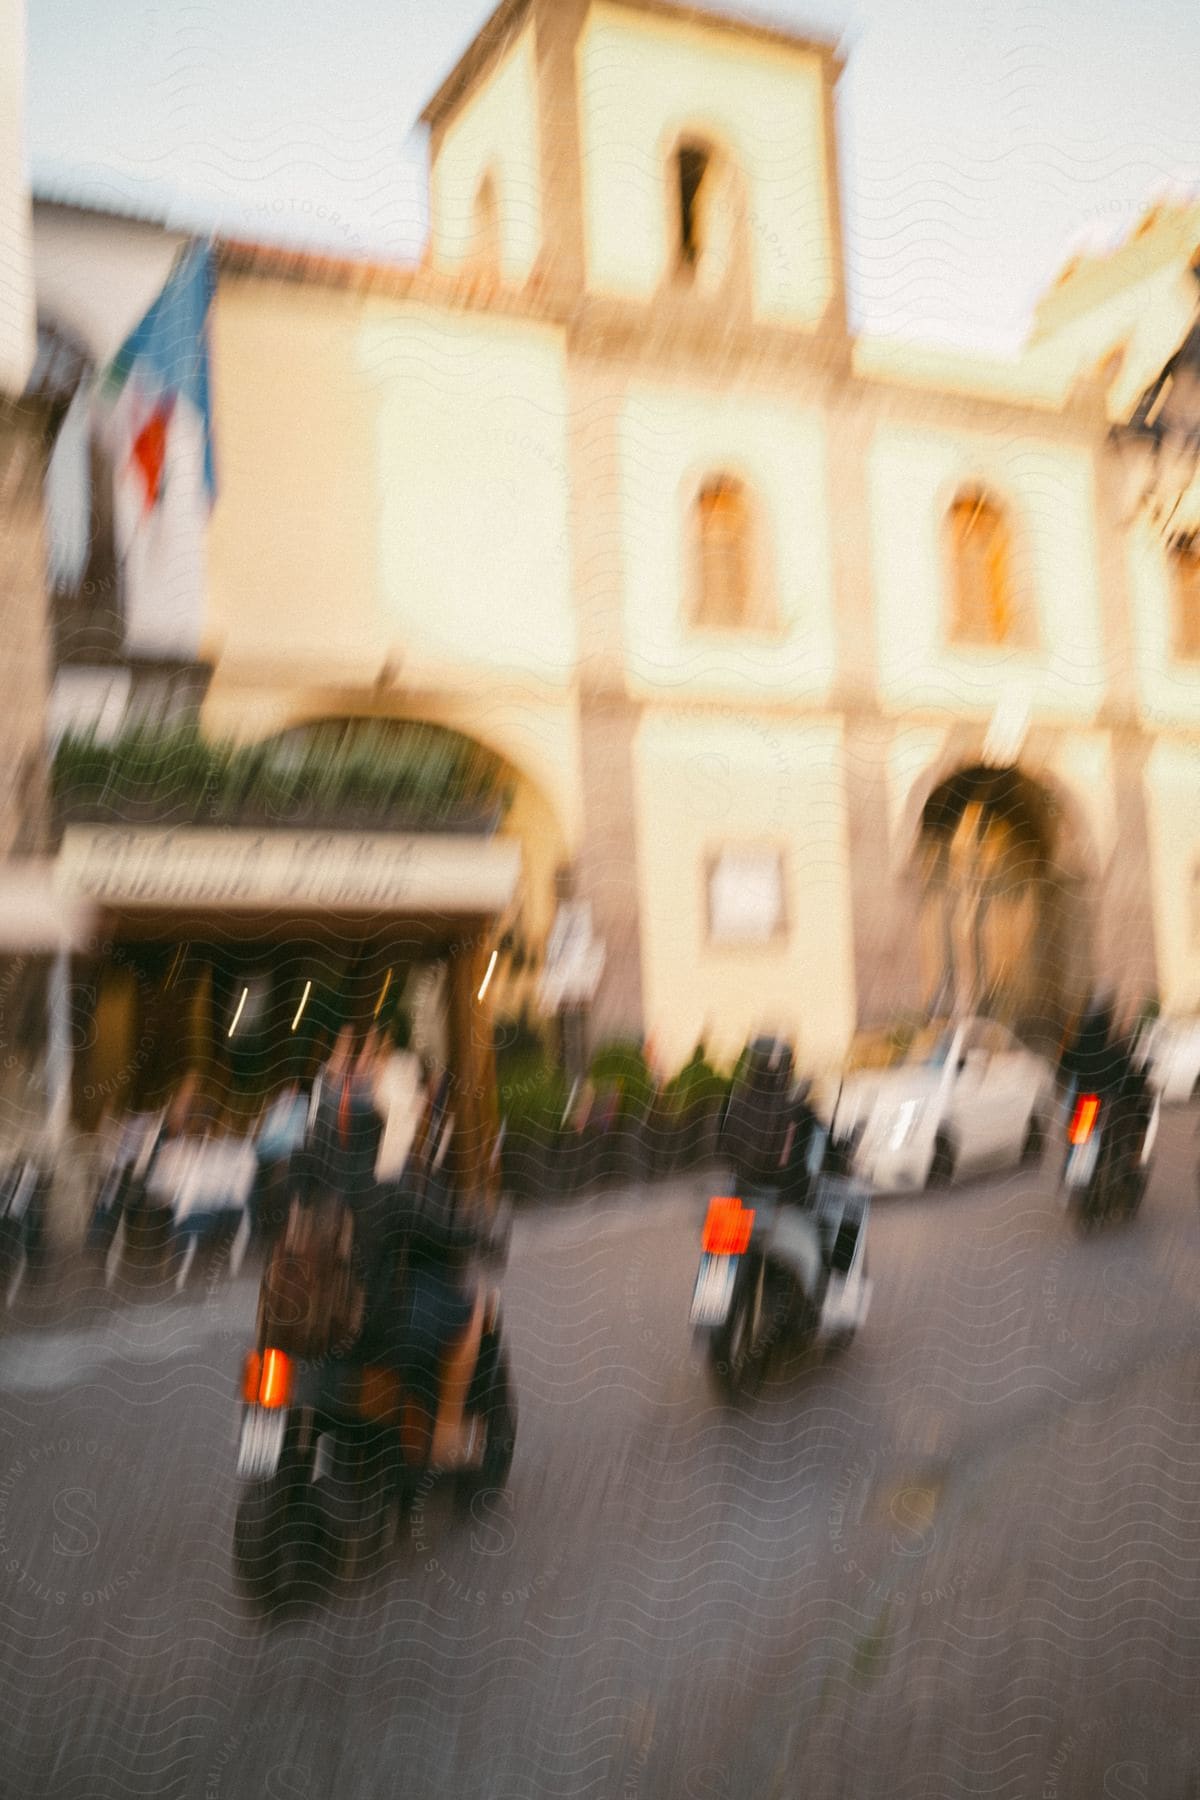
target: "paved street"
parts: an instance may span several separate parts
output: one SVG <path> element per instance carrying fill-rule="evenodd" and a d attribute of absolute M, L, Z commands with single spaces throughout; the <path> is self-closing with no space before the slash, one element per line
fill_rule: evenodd
<path fill-rule="evenodd" d="M 386 1573 L 304 1618 L 264 1625 L 237 1596 L 230 1575 L 236 1370 L 254 1312 L 253 1279 L 167 1303 L 23 1296 L 0 1338 L 3 1794 L 67 1800 L 231 1800 L 235 1797 L 697 1800 L 995 1796 L 1000 1800 L 1200 1796 L 1200 1228 L 1193 1116 L 1167 1115 L 1152 1195 L 1133 1230 L 1080 1242 L 1056 1206 L 1051 1173 L 1003 1177 L 936 1198 L 879 1202 L 872 1223 L 874 1311 L 845 1360 L 774 1383 L 755 1404 L 732 1412 L 713 1402 L 685 1323 L 706 1184 L 590 1201 L 519 1219 L 505 1289 L 522 1420 L 510 1494 L 480 1499 L 473 1520 L 454 1521 L 433 1496 L 418 1508 Z"/>

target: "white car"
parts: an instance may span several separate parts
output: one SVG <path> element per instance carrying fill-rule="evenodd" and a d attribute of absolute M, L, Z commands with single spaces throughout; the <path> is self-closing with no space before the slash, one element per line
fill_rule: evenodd
<path fill-rule="evenodd" d="M 837 1105 L 837 1130 L 857 1133 L 854 1157 L 855 1171 L 879 1192 L 899 1192 L 946 1186 L 958 1175 L 1037 1162 L 1056 1114 L 1055 1076 L 1049 1063 L 1020 1044 L 1003 1026 L 984 1018 L 931 1024 L 919 1034 L 898 1066 L 846 1078 Z"/>
<path fill-rule="evenodd" d="M 1149 1026 L 1141 1042 L 1148 1055 L 1148 1072 L 1151 1086 L 1165 1104 L 1185 1104 L 1194 1097 L 1200 1084 L 1200 1018 L 1159 1019 Z"/>

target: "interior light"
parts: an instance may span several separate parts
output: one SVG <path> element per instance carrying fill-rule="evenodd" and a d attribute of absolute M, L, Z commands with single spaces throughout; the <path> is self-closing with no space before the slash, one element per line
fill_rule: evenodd
<path fill-rule="evenodd" d="M 249 990 L 247 986 L 243 991 L 235 1015 L 228 1032 L 227 1036 L 231 1039 L 235 1032 L 243 1010 L 248 998 Z"/>
<path fill-rule="evenodd" d="M 312 989 L 312 983 L 310 979 L 306 985 L 296 1013 L 292 1023 L 291 1030 L 295 1032 L 302 1016 Z"/>
<path fill-rule="evenodd" d="M 482 1001 L 489 985 L 498 959 L 498 951 L 494 949 L 491 954 L 487 970 L 477 996 L 478 1001 Z"/>
<path fill-rule="evenodd" d="M 386 976 L 384 983 L 373 1013 L 373 1018 L 377 1018 L 382 1008 L 391 984 L 393 976 L 393 972 L 390 968 Z"/>

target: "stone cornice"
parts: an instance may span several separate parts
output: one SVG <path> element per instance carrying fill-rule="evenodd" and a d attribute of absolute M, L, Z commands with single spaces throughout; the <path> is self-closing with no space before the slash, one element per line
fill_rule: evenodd
<path fill-rule="evenodd" d="M 309 252 L 230 241 L 221 246 L 221 270 L 227 279 L 310 285 L 370 299 L 392 300 L 467 315 L 548 326 L 564 331 L 568 355 L 613 366 L 638 377 L 758 384 L 777 394 L 788 380 L 826 384 L 830 402 L 869 404 L 910 424 L 915 415 L 931 416 L 931 423 L 1004 425 L 1092 444 L 1107 427 L 1091 390 L 1077 389 L 1058 407 L 964 388 L 892 381 L 853 369 L 853 338 L 841 328 L 835 307 L 814 330 L 721 313 L 720 307 L 680 303 L 643 304 L 595 296 L 576 297 L 535 276 L 521 288 L 506 287 L 491 277 L 443 272 L 426 265 L 404 268 L 315 255 Z"/>

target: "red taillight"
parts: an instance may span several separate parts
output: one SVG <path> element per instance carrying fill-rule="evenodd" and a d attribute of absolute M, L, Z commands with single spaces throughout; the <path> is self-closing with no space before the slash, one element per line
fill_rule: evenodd
<path fill-rule="evenodd" d="M 1099 1098 L 1094 1095 L 1083 1095 L 1077 1100 L 1068 1135 L 1071 1146 L 1078 1146 L 1087 1142 L 1095 1127 L 1100 1108 Z"/>
<path fill-rule="evenodd" d="M 279 1350 L 269 1349 L 262 1353 L 253 1352 L 246 1358 L 243 1371 L 242 1398 L 248 1404 L 255 1404 L 268 1409 L 277 1409 L 287 1405 L 291 1396 L 293 1376 L 290 1359 Z"/>
<path fill-rule="evenodd" d="M 242 1397 L 245 1403 L 252 1404 L 257 1402 L 259 1388 L 261 1377 L 262 1359 L 259 1353 L 251 1352 L 246 1358 L 243 1366 Z"/>
<path fill-rule="evenodd" d="M 702 1237 L 703 1253 L 717 1255 L 743 1255 L 750 1243 L 755 1216 L 754 1210 L 744 1207 L 740 1199 L 733 1197 L 720 1197 L 711 1199 Z"/>

